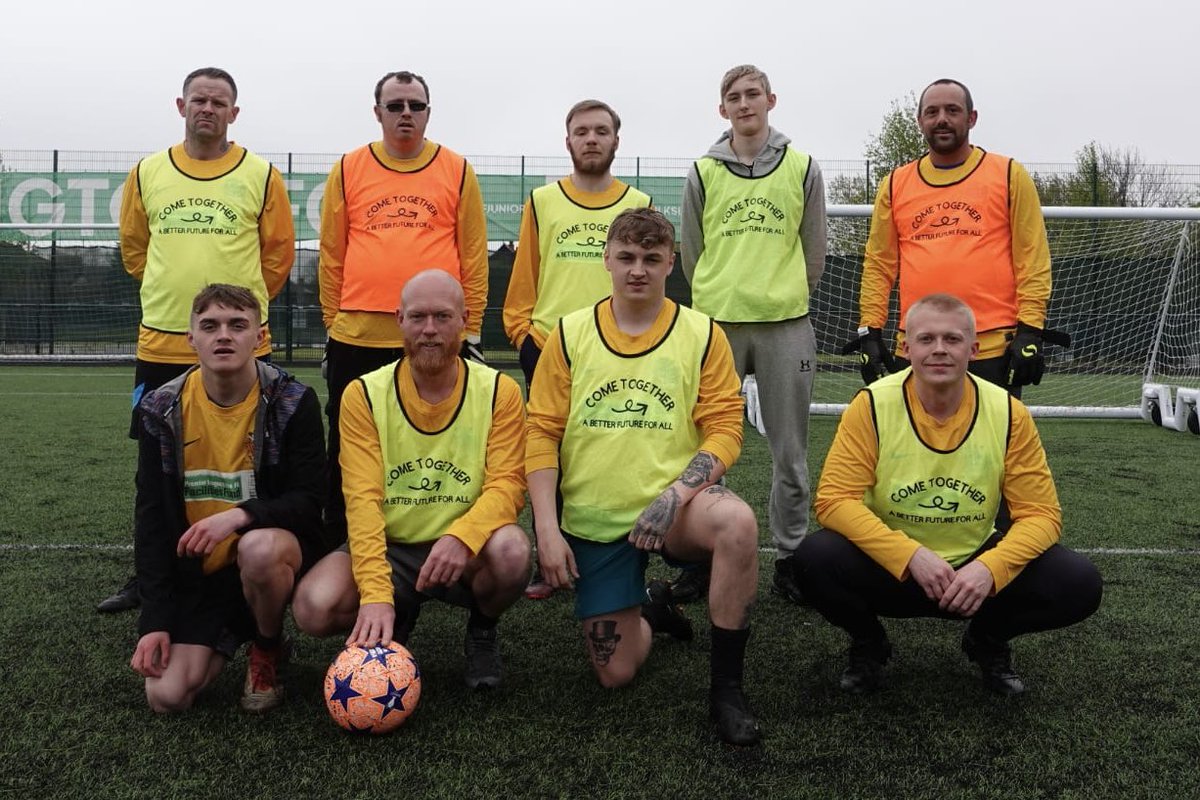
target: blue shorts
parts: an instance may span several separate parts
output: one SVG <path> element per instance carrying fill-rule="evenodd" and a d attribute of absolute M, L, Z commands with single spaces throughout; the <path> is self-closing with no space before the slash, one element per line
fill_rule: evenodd
<path fill-rule="evenodd" d="M 646 600 L 645 573 L 650 554 L 633 546 L 625 536 L 612 542 L 603 543 L 577 537 L 563 531 L 563 535 L 573 552 L 579 577 L 575 582 L 575 616 L 580 620 L 641 605 Z M 674 567 L 687 567 L 691 563 L 677 560 L 663 554 L 663 561 Z"/>

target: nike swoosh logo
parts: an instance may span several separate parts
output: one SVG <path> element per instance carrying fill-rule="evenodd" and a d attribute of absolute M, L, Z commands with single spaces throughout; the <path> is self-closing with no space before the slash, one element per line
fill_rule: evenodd
<path fill-rule="evenodd" d="M 182 444 L 185 448 L 199 441 L 201 437 L 197 437 L 197 438 L 190 441 L 187 441 Z"/>

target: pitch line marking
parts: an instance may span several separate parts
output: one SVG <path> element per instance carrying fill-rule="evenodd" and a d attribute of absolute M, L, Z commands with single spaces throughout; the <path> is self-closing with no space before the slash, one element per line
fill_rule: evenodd
<path fill-rule="evenodd" d="M 129 390 L 122 392 L 0 392 L 0 396 L 7 397 L 76 397 L 80 398 L 97 397 L 128 397 L 132 394 Z"/>

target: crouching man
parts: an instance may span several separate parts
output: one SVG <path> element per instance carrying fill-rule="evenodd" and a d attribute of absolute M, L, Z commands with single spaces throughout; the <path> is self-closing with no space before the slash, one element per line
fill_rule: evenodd
<path fill-rule="evenodd" d="M 248 711 L 263 712 L 278 706 L 284 697 L 278 671 L 288 651 L 281 634 L 285 609 L 298 576 L 322 555 L 321 506 L 325 468 L 324 436 L 316 393 L 277 368 L 253 358 L 264 337 L 259 301 L 249 289 L 216 283 L 203 289 L 193 301 L 187 340 L 198 356 L 199 365 L 142 398 L 140 405 L 135 541 L 135 558 L 141 598 L 140 637 L 130 666 L 145 678 L 146 700 L 157 713 L 189 709 L 198 693 L 214 679 L 242 642 L 252 638 L 241 705 Z"/>
<path fill-rule="evenodd" d="M 406 345 L 402 358 L 350 382 L 340 401 L 340 460 L 348 526 L 348 542 L 322 560 L 300 584 L 294 604 L 295 621 L 302 630 L 317 637 L 350 630 L 346 643 L 367 647 L 393 640 L 406 644 L 423 601 L 434 599 L 469 608 L 465 639 L 466 683 L 472 688 L 495 688 L 502 679 L 497 623 L 502 613 L 521 596 L 530 572 L 530 545 L 516 518 L 524 504 L 524 414 L 520 389 L 513 379 L 459 355 L 467 318 L 462 287 L 447 271 L 427 270 L 414 276 L 403 288 L 398 316 Z"/>
<path fill-rule="evenodd" d="M 985 688 L 1005 696 L 1023 693 L 1026 685 L 1013 669 L 1009 641 L 1019 635 L 1069 626 L 1090 616 L 1101 602 L 1101 576 L 1086 558 L 1058 544 L 1062 515 L 1042 445 L 1028 408 L 1001 388 L 967 374 L 968 363 L 979 351 L 973 313 L 961 300 L 947 294 L 933 294 L 916 301 L 907 312 L 903 353 L 912 367 L 875 381 L 856 395 L 843 415 L 823 468 L 815 506 L 822 528 L 801 543 L 801 591 L 827 620 L 850 634 L 849 663 L 841 677 L 841 688 L 857 694 L 878 688 L 892 648 L 878 617 L 944 617 L 968 621 L 961 645 L 967 657 L 980 667 Z M 1002 535 L 993 526 L 1002 495 L 1009 502 L 1013 525 Z"/>
<path fill-rule="evenodd" d="M 602 686 L 617 687 L 629 683 L 649 654 L 654 631 L 690 639 L 690 622 L 659 593 L 643 590 L 648 555 L 653 552 L 685 562 L 711 563 L 710 617 L 712 625 L 710 712 L 719 736 L 728 743 L 751 746 L 759 741 L 759 727 L 742 691 L 743 665 L 758 574 L 757 527 L 754 514 L 742 500 L 717 482 L 741 452 L 743 404 L 730 346 L 722 330 L 709 317 L 666 299 L 665 283 L 674 263 L 674 228 L 660 212 L 645 208 L 622 211 L 610 226 L 603 260 L 612 280 L 612 295 L 593 306 L 565 315 L 549 335 L 531 387 L 526 465 L 536 525 L 539 561 L 548 582 L 557 589 L 575 582 L 576 605 L 592 667 Z M 562 489 L 561 518 L 556 507 L 556 485 Z"/>

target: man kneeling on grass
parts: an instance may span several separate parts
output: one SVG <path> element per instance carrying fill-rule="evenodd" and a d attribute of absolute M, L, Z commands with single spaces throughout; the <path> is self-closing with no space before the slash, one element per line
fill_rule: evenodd
<path fill-rule="evenodd" d="M 157 713 L 189 709 L 197 693 L 214 679 L 243 640 L 252 639 L 241 706 L 260 713 L 278 706 L 284 697 L 278 670 L 288 651 L 281 634 L 285 608 L 298 575 L 321 555 L 321 501 L 324 486 L 325 450 L 319 403 L 314 392 L 276 367 L 255 360 L 253 353 L 263 340 L 259 301 L 245 288 L 215 283 L 200 291 L 193 303 L 187 338 L 200 364 L 144 397 L 138 408 L 140 418 L 135 537 L 135 558 L 141 598 L 140 637 L 130 666 L 144 677 L 148 703 Z"/>
<path fill-rule="evenodd" d="M 1097 569 L 1084 557 L 1060 545 L 1061 511 L 1042 445 L 1027 407 L 1002 389 L 967 374 L 968 363 L 979 351 L 974 315 L 961 300 L 946 294 L 932 294 L 914 303 L 907 313 L 904 352 L 912 367 L 871 383 L 854 398 L 843 415 L 823 468 L 815 505 L 822 528 L 800 544 L 801 589 L 825 619 L 850 633 L 849 664 L 840 678 L 843 689 L 856 694 L 877 689 L 892 650 L 878 616 L 968 619 L 961 648 L 981 669 L 985 688 L 1003 695 L 1021 694 L 1026 686 L 1013 669 L 1009 641 L 1018 635 L 1069 626 L 1090 616 L 1099 606 L 1103 587 Z M 1008 501 L 1013 522 L 1006 534 L 996 533 L 994 523 L 1002 495 Z"/>
<path fill-rule="evenodd" d="M 413 276 L 402 289 L 398 317 L 405 345 L 401 359 L 351 381 L 340 401 L 340 459 L 349 541 L 323 559 L 298 587 L 294 604 L 295 619 L 302 631 L 318 637 L 349 630 L 348 643 L 367 647 L 393 640 L 406 645 L 423 602 L 434 599 L 469 609 L 464 645 L 466 661 L 465 682 L 472 690 L 498 687 L 502 676 L 497 624 L 501 614 L 520 598 L 531 571 L 528 535 L 515 523 L 524 502 L 524 416 L 520 389 L 513 379 L 459 354 L 468 318 L 461 284 L 446 271 L 430 268 Z"/>
<path fill-rule="evenodd" d="M 665 297 L 665 281 L 674 264 L 674 228 L 662 214 L 649 208 L 623 211 L 610 226 L 603 261 L 612 278 L 613 294 L 596 305 L 564 316 L 549 335 L 531 386 L 526 463 L 541 566 L 550 585 L 562 589 L 575 579 L 575 615 L 581 620 L 591 666 L 602 686 L 616 687 L 629 684 L 648 655 L 653 631 L 691 639 L 690 622 L 659 593 L 643 590 L 645 569 L 650 552 L 691 562 L 711 562 L 710 616 L 712 625 L 710 712 L 722 740 L 737 745 L 756 745 L 760 732 L 742 691 L 743 664 L 758 573 L 756 520 L 748 505 L 717 482 L 741 452 L 743 404 L 730 346 L 722 330 L 703 314 L 679 306 Z M 556 486 L 562 493 L 561 523 L 556 504 Z"/>

